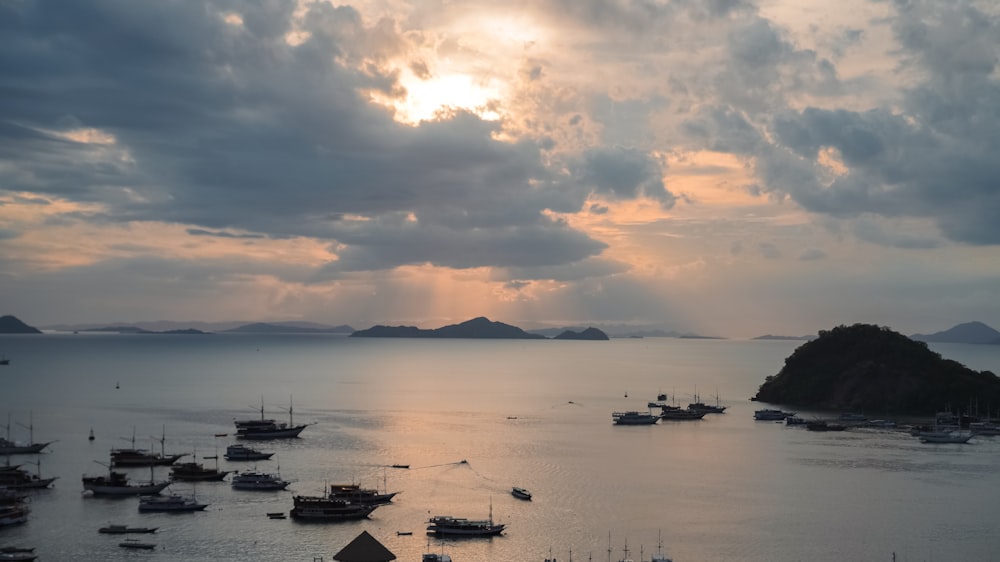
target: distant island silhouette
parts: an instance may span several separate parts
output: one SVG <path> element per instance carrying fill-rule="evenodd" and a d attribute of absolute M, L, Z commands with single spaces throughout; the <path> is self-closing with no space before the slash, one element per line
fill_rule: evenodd
<path fill-rule="evenodd" d="M 422 329 L 412 326 L 391 326 L 377 325 L 370 328 L 352 333 L 350 337 L 418 338 L 495 339 L 549 339 L 542 335 L 530 333 L 518 327 L 500 322 L 492 321 L 485 317 L 478 317 L 458 324 L 449 325 L 434 329 Z M 567 330 L 558 335 L 553 339 L 605 340 L 609 339 L 607 335 L 595 328 L 589 328 L 581 332 Z"/>
<path fill-rule="evenodd" d="M 5 315 L 0 318 L 0 333 L 7 334 L 42 334 L 41 330 L 26 324 L 14 316 L 10 315 Z"/>
<path fill-rule="evenodd" d="M 785 361 L 785 365 L 777 375 L 767 377 L 752 400 L 802 407 L 841 410 L 930 415 L 937 411 L 949 408 L 962 408 L 971 403 L 995 406 L 1000 403 L 1000 377 L 989 371 L 975 371 L 928 349 L 926 342 L 915 341 L 886 327 L 866 324 L 856 324 L 820 331 L 817 338 L 798 347 Z"/>

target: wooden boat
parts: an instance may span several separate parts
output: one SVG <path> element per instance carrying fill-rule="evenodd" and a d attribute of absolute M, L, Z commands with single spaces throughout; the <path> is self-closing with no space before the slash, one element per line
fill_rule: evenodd
<path fill-rule="evenodd" d="M 262 396 L 261 405 L 261 418 L 249 420 L 234 420 L 237 433 L 237 438 L 253 440 L 285 439 L 297 437 L 309 424 L 295 425 L 293 421 L 293 410 L 290 402 L 288 423 L 278 422 L 273 419 L 264 419 L 264 405 Z"/>
<path fill-rule="evenodd" d="M 293 500 L 295 505 L 290 512 L 292 519 L 334 522 L 356 520 L 367 518 L 378 506 L 378 504 L 360 505 L 341 500 L 331 499 L 327 497 L 295 496 Z"/>
<path fill-rule="evenodd" d="M 98 529 L 98 532 L 102 534 L 144 534 L 155 533 L 158 528 L 156 527 L 130 527 L 126 525 L 110 524 L 109 525 Z"/>

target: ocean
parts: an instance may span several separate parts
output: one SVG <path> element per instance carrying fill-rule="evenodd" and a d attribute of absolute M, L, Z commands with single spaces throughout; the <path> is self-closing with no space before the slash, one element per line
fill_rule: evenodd
<path fill-rule="evenodd" d="M 544 560 L 648 560 L 657 550 L 679 562 L 708 561 L 1000 561 L 1000 437 L 976 437 L 967 445 L 926 445 L 902 431 L 868 429 L 821 433 L 751 419 L 760 404 L 747 400 L 802 342 L 649 338 L 604 341 L 366 339 L 327 335 L 142 335 L 48 334 L 39 336 L 0 336 L 0 350 L 12 363 L 0 368 L 0 419 L 17 440 L 53 441 L 44 454 L 8 458 L 44 476 L 58 476 L 52 488 L 31 493 L 29 522 L 0 529 L 0 546 L 34 546 L 40 560 L 326 561 L 365 529 L 402 560 L 419 561 L 423 552 L 444 552 L 456 562 L 540 562 Z M 128 447 L 134 433 L 137 446 L 182 453 L 227 470 L 255 468 L 293 480 L 288 492 L 233 491 L 227 483 L 176 483 L 169 489 L 210 504 L 204 512 L 169 515 L 138 512 L 136 498 L 102 499 L 83 494 L 81 475 L 106 473 L 111 448 Z M 291 510 L 293 495 L 318 495 L 332 483 L 354 483 L 401 493 L 365 521 L 319 524 L 267 519 L 266 513 Z M 291 404 L 295 423 L 311 423 L 298 439 L 252 443 L 277 455 L 269 461 L 233 464 L 221 458 L 227 444 L 235 443 L 233 419 L 259 416 L 262 400 L 267 416 L 287 421 Z M 641 410 L 660 393 L 685 406 L 697 392 L 705 403 L 720 399 L 727 411 L 698 421 L 624 427 L 611 424 L 612 411 Z M 508 525 L 503 537 L 456 540 L 425 536 L 426 521 L 431 515 L 488 518 Z M 1000 372 L 1000 346 L 937 344 L 931 348 L 970 367 Z M 153 552 L 119 549 L 120 537 L 96 532 L 109 523 L 159 527 Z M 510 496 L 513 485 L 532 491 L 530 503 Z M 127 469 L 133 480 L 149 479 L 148 469 Z M 166 478 L 168 468 L 155 468 L 155 477 Z M 865 412 L 871 418 L 889 417 L 886 412 Z"/>

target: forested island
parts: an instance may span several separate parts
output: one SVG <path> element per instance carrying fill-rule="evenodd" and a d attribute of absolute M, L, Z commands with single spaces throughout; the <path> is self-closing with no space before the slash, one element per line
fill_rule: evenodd
<path fill-rule="evenodd" d="M 478 317 L 459 324 L 449 325 L 434 329 L 423 329 L 412 326 L 391 326 L 377 325 L 371 328 L 354 332 L 351 337 L 426 338 L 502 339 L 549 339 L 542 335 L 530 333 L 518 327 L 500 322 L 492 321 L 484 317 Z M 603 332 L 595 328 L 589 328 L 578 333 L 568 329 L 553 339 L 602 340 L 609 340 L 608 336 Z"/>
<path fill-rule="evenodd" d="M 1000 407 L 1000 378 L 990 371 L 975 371 L 928 349 L 927 345 L 885 327 L 865 323 L 820 331 L 817 338 L 800 346 L 785 361 L 785 365 L 778 374 L 767 377 L 752 400 L 802 407 L 885 413 L 928 415 L 945 408 L 966 409 L 971 402 L 984 409 Z"/>

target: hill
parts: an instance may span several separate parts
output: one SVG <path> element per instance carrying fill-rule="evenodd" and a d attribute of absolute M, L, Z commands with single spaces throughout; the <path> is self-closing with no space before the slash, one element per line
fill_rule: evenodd
<path fill-rule="evenodd" d="M 499 322 L 495 322 L 483 317 L 478 317 L 459 324 L 445 326 L 435 329 L 421 329 L 411 326 L 398 326 L 394 327 L 379 325 L 352 333 L 350 337 L 385 337 L 408 338 L 463 338 L 486 339 L 545 339 L 544 336 L 528 333 L 520 328 Z"/>
<path fill-rule="evenodd" d="M 984 404 L 1000 404 L 1000 378 L 990 371 L 977 372 L 929 350 L 924 342 L 915 341 L 888 328 L 864 324 L 840 326 L 828 331 L 820 331 L 817 338 L 798 347 L 785 361 L 785 365 L 777 375 L 767 377 L 752 399 L 771 403 L 828 409 L 929 415 L 947 407 L 960 407 L 974 401 Z"/>
<path fill-rule="evenodd" d="M 911 339 L 928 342 L 949 343 L 988 344 L 1000 344 L 1000 332 L 981 322 L 975 321 L 956 325 L 950 329 L 929 334 L 911 334 Z"/>
<path fill-rule="evenodd" d="M 5 315 L 0 318 L 0 333 L 7 334 L 41 334 L 42 332 L 36 328 L 28 325 L 12 315 Z"/>
<path fill-rule="evenodd" d="M 596 328 L 590 327 L 579 332 L 571 330 L 567 330 L 554 337 L 554 339 L 571 340 L 609 340 L 610 338 L 602 331 Z"/>

